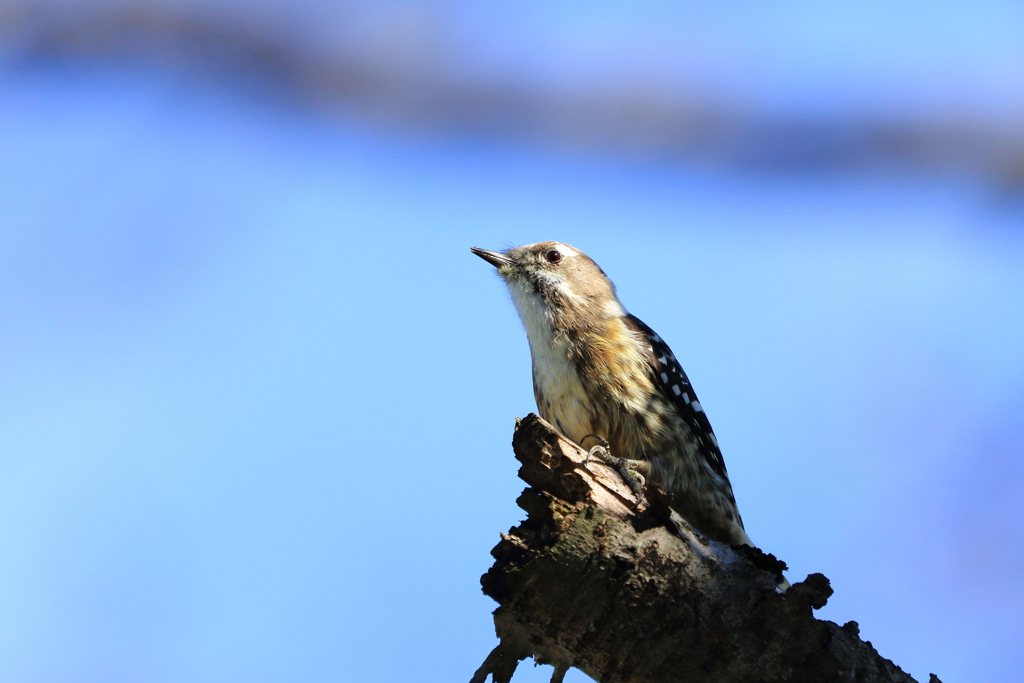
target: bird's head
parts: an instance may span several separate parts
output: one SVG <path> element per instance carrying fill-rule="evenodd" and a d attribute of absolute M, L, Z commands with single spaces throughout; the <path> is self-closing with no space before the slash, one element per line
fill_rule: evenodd
<path fill-rule="evenodd" d="M 624 315 L 624 311 L 618 301 L 614 286 L 602 270 L 590 257 L 569 245 L 552 241 L 548 241 L 508 249 L 500 253 L 473 247 L 472 252 L 496 267 L 498 273 L 504 280 L 521 315 L 534 306 L 541 305 L 549 315 L 589 318 Z"/>

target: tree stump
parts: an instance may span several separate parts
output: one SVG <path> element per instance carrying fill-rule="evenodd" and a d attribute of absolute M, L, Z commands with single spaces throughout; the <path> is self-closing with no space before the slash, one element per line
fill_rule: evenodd
<path fill-rule="evenodd" d="M 859 638 L 856 621 L 841 626 L 814 618 L 812 611 L 823 606 L 833 592 L 826 577 L 814 573 L 782 594 L 775 587 L 784 563 L 754 548 L 729 546 L 705 538 L 669 507 L 667 495 L 649 485 L 643 502 L 636 506 L 634 494 L 613 469 L 595 460 L 586 461 L 586 452 L 533 413 L 517 423 L 512 447 L 522 466 L 518 475 L 529 484 L 516 502 L 529 515 L 491 551 L 496 562 L 481 579 L 484 592 L 499 603 L 493 618 L 500 642 L 473 677 L 471 683 L 483 683 L 490 674 L 495 683 L 509 683 L 519 661 L 528 657 L 556 667 L 552 681 L 560 681 L 569 667 L 576 667 L 600 683 L 725 682 L 862 683 L 914 682 L 911 677 Z"/>

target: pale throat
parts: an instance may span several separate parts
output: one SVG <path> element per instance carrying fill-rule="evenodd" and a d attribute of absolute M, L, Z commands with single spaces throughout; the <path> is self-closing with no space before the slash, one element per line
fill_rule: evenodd
<path fill-rule="evenodd" d="M 509 282 L 509 289 L 526 332 L 531 350 L 534 383 L 538 396 L 538 408 L 542 416 L 557 427 L 569 438 L 578 442 L 586 435 L 592 433 L 592 417 L 588 408 L 587 394 L 580 381 L 580 377 L 575 363 L 571 357 L 571 339 L 566 335 L 556 334 L 550 310 L 542 298 L 527 282 Z"/>
<path fill-rule="evenodd" d="M 621 321 L 626 312 L 614 295 L 600 304 L 600 311 L 578 317 L 593 322 L 595 318 L 604 322 L 600 330 L 578 331 L 585 336 L 596 333 L 604 337 L 606 343 L 597 346 L 606 352 L 590 360 L 599 366 L 582 373 L 578 364 L 579 352 L 572 346 L 579 343 L 573 336 L 556 332 L 559 327 L 547 302 L 528 282 L 514 281 L 508 283 L 511 295 L 527 334 L 532 356 L 533 376 L 539 411 L 544 418 L 556 426 L 567 436 L 578 443 L 587 435 L 607 431 L 595 413 L 590 396 L 593 391 L 582 385 L 582 378 L 588 376 L 603 383 L 618 370 L 628 374 L 641 373 L 642 360 Z M 611 381 L 606 389 L 617 395 L 618 399 L 632 408 L 635 397 Z"/>

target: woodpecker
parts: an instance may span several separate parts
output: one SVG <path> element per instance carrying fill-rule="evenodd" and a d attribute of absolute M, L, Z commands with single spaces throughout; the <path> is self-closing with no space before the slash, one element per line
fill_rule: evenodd
<path fill-rule="evenodd" d="M 472 252 L 492 265 L 505 282 L 526 331 L 531 351 L 534 392 L 540 415 L 581 447 L 590 439 L 598 441 L 589 453 L 615 466 L 638 494 L 646 480 L 653 481 L 672 496 L 672 507 L 704 535 L 727 544 L 754 546 L 744 529 L 716 436 L 686 375 L 667 344 L 652 329 L 624 309 L 609 278 L 591 258 L 567 244 L 548 241 L 496 252 L 473 247 Z"/>

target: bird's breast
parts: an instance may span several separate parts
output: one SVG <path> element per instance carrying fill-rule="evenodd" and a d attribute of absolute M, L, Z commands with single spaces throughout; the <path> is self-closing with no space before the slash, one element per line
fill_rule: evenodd
<path fill-rule="evenodd" d="M 568 437 L 578 443 L 588 434 L 594 433 L 594 411 L 577 365 L 572 356 L 567 338 L 558 338 L 549 343 L 531 344 L 535 396 L 541 416 L 556 426 Z"/>

